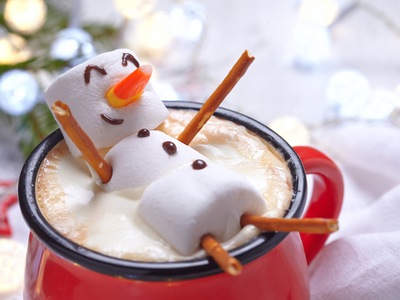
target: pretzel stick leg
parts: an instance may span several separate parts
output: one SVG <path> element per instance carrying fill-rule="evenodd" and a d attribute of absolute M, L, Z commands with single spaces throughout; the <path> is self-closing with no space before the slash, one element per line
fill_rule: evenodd
<path fill-rule="evenodd" d="M 244 214 L 241 218 L 241 226 L 243 226 L 251 224 L 255 226 L 264 231 L 271 231 L 288 232 L 295 231 L 303 233 L 324 234 L 330 233 L 334 232 L 338 230 L 338 224 L 337 220 L 333 219 L 316 218 L 302 219 L 269 218 L 259 216 L 255 216 Z"/>
<path fill-rule="evenodd" d="M 52 110 L 57 119 L 61 124 L 63 128 L 73 142 L 76 146 L 81 152 L 84 158 L 95 171 L 99 176 L 103 183 L 107 183 L 111 179 L 112 175 L 112 168 L 110 164 L 100 155 L 95 146 L 91 140 L 79 125 L 76 120 L 73 116 L 67 104 L 66 104 L 61 101 L 56 101 L 52 106 Z"/>
<path fill-rule="evenodd" d="M 187 145 L 189 145 L 191 141 L 213 114 L 218 107 L 234 87 L 240 79 L 246 72 L 251 63 L 254 61 L 255 57 L 253 56 L 246 50 L 232 68 L 228 74 L 222 82 L 207 100 L 199 111 L 178 137 L 178 140 Z"/>
<path fill-rule="evenodd" d="M 202 237 L 201 241 L 201 245 L 208 255 L 210 255 L 221 268 L 227 273 L 231 275 L 239 275 L 242 270 L 242 266 L 240 262 L 235 258 L 231 257 L 228 252 L 224 249 L 222 247 L 211 235 L 207 234 Z"/>

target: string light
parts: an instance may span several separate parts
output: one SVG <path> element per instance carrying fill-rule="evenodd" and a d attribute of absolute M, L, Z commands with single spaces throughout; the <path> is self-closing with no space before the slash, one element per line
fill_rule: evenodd
<path fill-rule="evenodd" d="M 51 57 L 62 60 L 67 61 L 71 61 L 72 64 L 75 65 L 97 54 L 93 44 L 92 38 L 89 33 L 80 28 L 71 27 L 62 30 L 58 34 L 56 38 L 51 45 L 50 52 Z"/>
<path fill-rule="evenodd" d="M 360 113 L 360 117 L 371 120 L 378 120 L 388 118 L 392 112 L 396 107 L 398 103 L 398 99 L 393 91 L 386 89 L 379 88 L 372 91 L 371 96 L 364 108 Z"/>
<path fill-rule="evenodd" d="M 363 120 L 378 120 L 391 119 L 394 123 L 398 124 L 399 119 L 400 98 L 397 89 L 393 90 L 382 88 L 372 88 L 369 82 L 365 76 L 359 72 L 354 70 L 343 70 L 333 74 L 329 82 L 327 89 L 327 95 L 331 109 L 332 108 L 337 119 L 347 119 L 347 118 Z"/>
<path fill-rule="evenodd" d="M 304 0 L 301 5 L 300 10 L 300 16 L 303 21 L 309 22 L 315 25 L 326 27 L 333 23 L 334 20 L 338 17 L 340 10 L 339 3 L 335 0 Z"/>
<path fill-rule="evenodd" d="M 291 47 L 291 51 L 293 52 L 293 59 L 294 65 L 304 68 L 311 68 L 320 65 L 329 57 L 330 53 L 331 44 L 330 37 L 326 28 L 322 27 L 309 23 L 301 22 L 295 27 L 293 37 L 293 43 Z"/>
<path fill-rule="evenodd" d="M 158 11 L 149 15 L 136 24 L 134 32 L 134 41 L 126 39 L 128 44 L 133 43 L 130 45 L 133 49 L 137 49 L 137 51 L 146 56 L 152 57 L 152 59 L 156 59 L 162 57 L 167 52 L 170 47 L 172 43 L 173 38 L 171 30 L 171 25 L 170 18 L 168 14 L 162 11 Z"/>
<path fill-rule="evenodd" d="M 118 12 L 124 17 L 129 20 L 138 18 L 143 17 L 154 10 L 154 1 L 152 0 L 114 0 L 115 7 Z"/>
<path fill-rule="evenodd" d="M 294 117 L 289 116 L 285 116 L 272 120 L 268 125 L 269 127 L 285 139 L 291 146 L 304 145 L 308 145 L 310 142 L 310 134 L 308 129 L 306 125 L 298 119 Z"/>
<path fill-rule="evenodd" d="M 358 116 L 359 112 L 365 107 L 371 94 L 371 89 L 368 80 L 364 75 L 357 71 L 348 69 L 350 70 L 344 70 L 334 73 L 329 82 L 327 88 L 327 95 L 329 104 L 333 109 L 336 115 L 342 117 L 351 117 Z"/>
<path fill-rule="evenodd" d="M 294 29 L 293 42 L 291 48 L 293 52 L 293 61 L 295 66 L 309 68 L 317 66 L 321 64 L 329 57 L 330 53 L 331 43 L 328 28 L 339 16 L 341 12 L 341 8 L 337 0 L 303 0 L 299 10 L 299 18 L 297 24 Z"/>
<path fill-rule="evenodd" d="M 35 78 L 28 71 L 17 69 L 13 69 L 2 74 L 0 78 L 0 109 L 4 110 L 8 114 L 16 116 L 24 114 L 31 110 L 37 102 L 40 88 Z"/>
<path fill-rule="evenodd" d="M 204 34 L 205 20 L 205 10 L 203 6 L 198 2 L 186 0 L 180 5 L 175 5 L 171 11 L 171 22 L 172 30 L 177 37 L 183 38 L 190 41 L 198 42 Z"/>
<path fill-rule="evenodd" d="M 0 64 L 14 64 L 28 60 L 31 56 L 31 52 L 27 45 L 26 40 L 22 37 L 16 34 L 10 33 L 11 34 L 6 34 L 0 37 Z"/>
<path fill-rule="evenodd" d="M 4 11 L 4 17 L 7 24 L 13 30 L 23 34 L 31 34 L 37 32 L 41 28 L 45 21 L 47 12 L 47 7 L 44 0 L 7 0 L 5 4 Z"/>

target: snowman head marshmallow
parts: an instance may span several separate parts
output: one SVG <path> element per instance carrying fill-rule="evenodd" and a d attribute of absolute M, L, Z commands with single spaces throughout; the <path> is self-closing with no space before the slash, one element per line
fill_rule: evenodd
<path fill-rule="evenodd" d="M 127 49 L 118 49 L 97 56 L 69 70 L 57 78 L 48 88 L 45 92 L 45 100 L 50 108 L 56 100 L 61 100 L 69 106 L 75 118 L 80 126 L 92 140 L 97 149 L 111 147 L 127 136 L 137 133 L 142 128 L 154 129 L 168 117 L 168 111 L 149 83 L 151 72 L 151 67 L 147 65 L 141 65 L 133 52 Z M 79 156 L 80 152 L 60 126 L 71 153 L 75 156 Z"/>

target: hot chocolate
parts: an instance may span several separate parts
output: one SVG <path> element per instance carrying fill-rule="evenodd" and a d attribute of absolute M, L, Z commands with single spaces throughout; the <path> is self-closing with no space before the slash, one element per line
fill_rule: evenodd
<path fill-rule="evenodd" d="M 51 225 L 64 235 L 75 242 L 93 250 L 112 256 L 128 259 L 146 261 L 175 261 L 204 256 L 204 251 L 199 250 L 189 255 L 183 255 L 168 244 L 142 219 L 137 210 L 145 187 L 123 189 L 118 191 L 105 192 L 94 183 L 90 172 L 83 160 L 73 157 L 66 146 L 62 141 L 58 146 L 49 153 L 39 172 L 37 182 L 37 198 L 42 212 Z M 263 140 L 251 133 L 245 128 L 228 121 L 212 117 L 192 142 L 191 146 L 209 160 L 243 175 L 251 182 L 266 201 L 267 209 L 264 215 L 268 217 L 283 217 L 291 202 L 293 192 L 291 175 L 286 163 L 277 151 Z M 177 137 L 194 115 L 195 111 L 171 110 L 169 116 L 157 129 L 173 137 Z M 246 225 L 238 234 L 221 244 L 228 250 L 245 243 L 260 232 L 253 225 Z"/>

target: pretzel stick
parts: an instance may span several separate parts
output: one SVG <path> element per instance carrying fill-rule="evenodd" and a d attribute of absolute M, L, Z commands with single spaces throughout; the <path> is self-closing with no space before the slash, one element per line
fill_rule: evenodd
<path fill-rule="evenodd" d="M 201 242 L 202 247 L 215 261 L 225 272 L 231 275 L 239 275 L 242 270 L 242 266 L 240 262 L 235 258 L 231 257 L 228 252 L 224 249 L 222 247 L 210 234 L 207 234 L 202 237 Z"/>
<path fill-rule="evenodd" d="M 99 176 L 103 183 L 107 183 L 111 179 L 112 175 L 112 168 L 110 164 L 100 155 L 92 141 L 79 125 L 76 120 L 73 116 L 67 104 L 66 104 L 61 101 L 56 101 L 52 106 L 52 110 L 57 119 L 61 124 L 63 128 L 69 137 L 76 146 L 81 152 L 84 158 L 95 171 Z"/>
<path fill-rule="evenodd" d="M 191 141 L 213 114 L 218 107 L 244 74 L 245 74 L 248 68 L 255 58 L 246 50 L 232 68 L 228 74 L 222 82 L 207 100 L 195 116 L 189 123 L 178 137 L 178 140 L 187 145 L 189 145 Z"/>
<path fill-rule="evenodd" d="M 241 226 L 243 226 L 251 224 L 255 226 L 264 231 L 274 231 L 287 232 L 296 231 L 304 233 L 325 234 L 334 232 L 338 230 L 338 224 L 337 220 L 333 219 L 317 218 L 295 219 L 275 218 L 270 218 L 250 215 L 245 213 L 241 218 Z"/>

